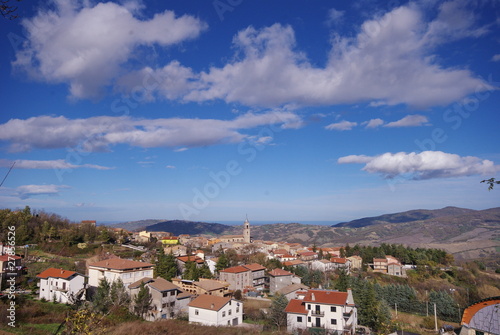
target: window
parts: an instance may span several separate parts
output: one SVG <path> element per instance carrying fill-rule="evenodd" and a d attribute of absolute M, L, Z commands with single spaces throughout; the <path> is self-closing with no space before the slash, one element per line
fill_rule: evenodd
<path fill-rule="evenodd" d="M 332 325 L 336 325 L 337 324 L 337 320 L 335 319 L 331 319 L 331 323 Z"/>
<path fill-rule="evenodd" d="M 302 323 L 302 317 L 301 316 L 297 316 L 297 322 L 298 322 Z"/>
<path fill-rule="evenodd" d="M 224 310 L 222 313 L 222 317 L 225 317 L 226 316 L 226 312 Z"/>
<path fill-rule="evenodd" d="M 310 310 L 311 310 L 311 304 L 308 304 L 308 305 L 307 309 Z"/>
<path fill-rule="evenodd" d="M 232 311 L 231 308 L 228 312 L 228 315 L 232 315 Z"/>
<path fill-rule="evenodd" d="M 199 315 L 199 310 L 197 309 L 195 309 L 195 315 Z"/>
<path fill-rule="evenodd" d="M 236 309 L 236 313 L 239 313 L 239 305 Z"/>
<path fill-rule="evenodd" d="M 331 306 L 330 310 L 331 308 L 331 312 L 336 312 L 336 307 L 332 306 Z"/>
<path fill-rule="evenodd" d="M 308 322 L 311 322 L 311 317 L 308 317 Z"/>

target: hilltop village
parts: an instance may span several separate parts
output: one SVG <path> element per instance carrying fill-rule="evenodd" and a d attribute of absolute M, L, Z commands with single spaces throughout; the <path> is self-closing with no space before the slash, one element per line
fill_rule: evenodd
<path fill-rule="evenodd" d="M 425 299 L 421 299 L 415 290 L 401 283 L 415 275 L 430 276 L 432 263 L 445 266 L 451 257 L 443 251 L 431 249 L 413 250 L 400 246 L 386 245 L 382 247 L 341 246 L 328 248 L 293 243 L 253 240 L 251 233 L 251 225 L 247 218 L 243 223 L 241 235 L 225 235 L 214 237 L 182 235 L 174 236 L 168 232 L 129 232 L 120 228 L 100 228 L 99 238 L 113 240 L 111 244 L 102 244 L 101 252 L 85 260 L 84 265 L 72 270 L 52 265 L 35 254 L 33 245 L 24 245 L 24 253 L 14 253 L 8 243 L 2 246 L 2 278 L 9 288 L 4 292 L 23 295 L 23 277 L 35 277 L 36 288 L 31 290 L 31 296 L 42 302 L 74 306 L 79 314 L 68 315 L 64 322 L 66 328 L 78 327 L 77 319 L 92 322 L 119 308 L 150 322 L 175 319 L 186 321 L 194 325 L 264 329 L 258 320 L 265 318 L 270 326 L 282 331 L 295 334 L 322 331 L 329 334 L 388 333 L 395 328 L 393 307 L 402 312 L 430 313 L 430 329 L 438 326 L 437 320 L 432 319 L 432 311 L 442 319 L 449 320 L 463 312 L 462 331 L 466 334 L 474 329 L 473 320 L 478 310 L 466 314 L 467 308 L 456 310 L 448 295 L 438 291 L 431 291 Z M 378 276 L 397 284 L 382 286 L 366 281 L 367 276 Z M 82 229 L 98 229 L 95 221 L 83 221 L 77 226 Z M 83 242 L 76 245 L 81 251 L 89 247 L 89 243 Z M 499 303 L 497 298 L 487 300 L 489 307 Z M 57 233 L 46 228 L 48 240 Z M 414 258 L 426 258 L 428 263 L 417 263 Z M 255 303 L 265 307 L 255 310 Z M 399 256 L 388 255 L 391 250 Z"/>

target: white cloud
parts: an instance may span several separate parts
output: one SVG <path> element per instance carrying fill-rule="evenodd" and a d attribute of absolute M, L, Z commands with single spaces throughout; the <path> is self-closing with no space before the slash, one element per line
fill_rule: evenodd
<path fill-rule="evenodd" d="M 401 127 L 416 127 L 425 125 L 429 125 L 427 116 L 417 115 L 408 115 L 397 121 L 391 122 L 383 126 L 386 127 L 394 127 L 392 128 Z"/>
<path fill-rule="evenodd" d="M 446 43 L 446 34 L 453 34 L 454 39 L 475 35 L 473 23 L 461 26 L 460 33 L 452 32 L 450 23 L 444 27 L 441 23 L 446 20 L 457 23 L 444 14 L 452 10 L 444 5 L 436 20 L 429 22 L 417 5 L 412 4 L 394 9 L 381 17 L 364 22 L 355 38 L 335 37 L 327 65 L 323 68 L 312 65 L 304 54 L 298 51 L 293 29 L 289 26 L 275 25 L 258 30 L 252 27 L 240 31 L 234 39 L 234 44 L 238 51 L 235 60 L 220 68 L 213 67 L 200 75 L 199 87 L 183 98 L 189 101 L 204 101 L 219 98 L 229 103 L 236 102 L 248 105 L 275 106 L 291 102 L 300 105 L 322 105 L 376 101 L 377 105 L 389 105 L 406 104 L 421 108 L 437 105 L 445 105 L 458 100 L 471 93 L 492 88 L 487 83 L 473 75 L 469 70 L 456 67 L 447 68 L 438 63 L 432 52 L 439 43 Z"/>
<path fill-rule="evenodd" d="M 329 26 L 338 24 L 342 22 L 345 12 L 346 11 L 340 11 L 333 8 L 328 11 L 327 24 Z"/>
<path fill-rule="evenodd" d="M 95 98 L 101 96 L 104 87 L 110 84 L 124 70 L 120 67 L 128 61 L 138 46 L 151 46 L 155 44 L 165 47 L 196 37 L 206 28 L 206 24 L 194 17 L 186 15 L 177 18 L 171 10 L 155 14 L 150 20 L 141 20 L 134 16 L 142 7 L 138 2 L 130 1 L 125 6 L 110 2 L 92 5 L 87 1 L 71 1 L 55 0 L 55 10 L 39 11 L 35 17 L 23 20 L 22 23 L 27 33 L 27 40 L 23 49 L 17 52 L 14 67 L 25 71 L 38 80 L 56 83 L 66 83 L 70 85 L 70 95 L 75 98 Z"/>
<path fill-rule="evenodd" d="M 16 193 L 21 199 L 26 199 L 38 195 L 58 195 L 61 189 L 66 189 L 70 186 L 62 185 L 56 185 L 50 184 L 48 185 L 24 185 L 20 186 L 15 189 Z"/>
<path fill-rule="evenodd" d="M 342 121 L 337 123 L 333 123 L 329 125 L 326 126 L 325 129 L 330 130 L 337 130 L 341 131 L 350 130 L 354 127 L 357 126 L 357 123 L 344 120 Z"/>
<path fill-rule="evenodd" d="M 242 132 L 253 128 L 271 126 L 285 129 L 299 127 L 302 123 L 301 118 L 293 113 L 279 110 L 256 114 L 252 113 L 243 114 L 231 120 L 169 118 L 171 119 L 137 119 L 126 116 L 122 117 L 93 117 L 86 119 L 78 119 L 70 120 L 63 116 L 55 117 L 47 116 L 33 117 L 25 120 L 17 119 L 12 119 L 5 123 L 0 125 L 0 141 L 6 141 L 10 143 L 10 151 L 25 151 L 34 148 L 76 148 L 83 151 L 96 151 L 109 150 L 111 145 L 124 144 L 141 148 L 162 147 L 173 147 L 180 151 L 184 148 L 213 145 L 223 143 L 239 143 L 248 136 Z M 37 162 L 38 166 L 58 165 L 72 167 L 61 161 L 54 161 L 50 163 L 43 163 Z M 98 168 L 104 168 L 91 165 L 83 165 L 79 167 Z"/>
<path fill-rule="evenodd" d="M 384 121 L 382 119 L 378 118 L 374 119 L 372 119 L 368 121 L 363 123 L 364 124 L 366 124 L 365 128 L 376 128 L 384 124 Z"/>
<path fill-rule="evenodd" d="M 496 62 L 500 61 L 500 54 L 496 54 L 492 57 L 492 61 Z"/>
<path fill-rule="evenodd" d="M 97 165 L 91 164 L 75 165 L 67 162 L 61 159 L 57 160 L 48 160 L 44 161 L 36 160 L 16 160 L 14 167 L 17 169 L 67 169 L 84 168 L 88 168 L 102 170 L 106 170 L 115 169 L 112 167 L 108 167 Z M 4 159 L 0 159 L 0 167 L 10 167 L 15 162 L 8 160 Z"/>
<path fill-rule="evenodd" d="M 169 169 L 175 169 L 176 167 L 172 165 L 167 165 L 166 168 Z"/>
<path fill-rule="evenodd" d="M 365 164 L 363 170 L 368 172 L 381 174 L 385 178 L 393 178 L 397 176 L 406 176 L 416 180 L 469 176 L 474 175 L 490 175 L 494 174 L 500 170 L 500 166 L 496 165 L 491 160 L 483 160 L 477 157 L 470 156 L 462 157 L 458 155 L 446 153 L 439 151 L 425 151 L 420 153 L 407 153 L 403 152 L 395 153 L 387 153 L 373 157 L 361 155 L 362 156 L 353 155 L 342 157 L 338 159 L 338 164 L 348 164 L 352 163 L 361 164 Z"/>

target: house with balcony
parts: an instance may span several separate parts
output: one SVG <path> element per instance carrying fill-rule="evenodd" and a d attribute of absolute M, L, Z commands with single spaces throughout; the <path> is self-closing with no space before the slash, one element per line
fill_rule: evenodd
<path fill-rule="evenodd" d="M 61 303 L 67 303 L 72 304 L 79 300 L 84 300 L 86 296 L 85 276 L 76 272 L 67 270 L 53 268 L 49 268 L 37 275 L 40 280 L 39 285 L 39 299 L 44 299 L 48 301 L 53 301 Z"/>
<path fill-rule="evenodd" d="M 266 280 L 265 267 L 261 265 L 256 263 L 251 263 L 253 264 L 242 265 L 243 267 L 248 269 L 251 271 L 252 283 L 253 288 L 260 291 L 264 289 L 265 288 Z"/>
<path fill-rule="evenodd" d="M 354 269 L 361 269 L 362 267 L 362 259 L 360 256 L 354 255 L 347 258 L 351 263 L 351 268 Z"/>
<path fill-rule="evenodd" d="M 126 287 L 140 279 L 147 277 L 153 278 L 153 273 L 154 265 L 149 263 L 117 258 L 112 258 L 89 264 L 88 272 L 89 280 L 88 284 L 92 288 L 98 287 L 100 280 L 105 279 L 111 284 L 116 280 L 120 279 Z"/>
<path fill-rule="evenodd" d="M 200 295 L 207 294 L 205 295 L 224 296 L 230 296 L 229 283 L 224 281 L 211 279 L 201 278 L 197 281 L 187 280 L 184 279 L 172 278 L 172 283 L 181 288 L 183 291 L 191 293 L 195 295 Z"/>
<path fill-rule="evenodd" d="M 310 332 L 321 331 L 330 334 L 346 334 L 354 335 L 356 330 L 357 322 L 357 310 L 353 298 L 351 290 L 345 292 L 311 289 L 304 292 L 298 291 L 295 299 L 290 300 L 285 310 L 287 314 L 287 330 L 290 332 L 295 332 L 299 330 L 309 330 Z"/>
<path fill-rule="evenodd" d="M 236 326 L 241 324 L 243 320 L 243 305 L 240 301 L 227 297 L 222 297 L 206 295 L 200 295 L 188 304 L 189 312 L 189 322 L 210 326 Z"/>
<path fill-rule="evenodd" d="M 18 277 L 23 273 L 22 258 L 14 254 L 13 253 L 13 249 L 7 248 L 8 254 L 0 255 L 0 280 L 3 281 L 9 278 Z"/>
<path fill-rule="evenodd" d="M 156 279 L 145 277 L 129 285 L 128 286 L 131 299 L 133 301 L 140 289 L 142 282 L 148 289 L 152 298 L 151 308 L 144 318 L 149 321 L 154 321 L 162 319 L 168 319 L 173 318 L 184 312 L 187 313 L 187 306 L 190 301 L 192 294 L 185 292 L 171 282 L 170 282 L 158 276 Z"/>

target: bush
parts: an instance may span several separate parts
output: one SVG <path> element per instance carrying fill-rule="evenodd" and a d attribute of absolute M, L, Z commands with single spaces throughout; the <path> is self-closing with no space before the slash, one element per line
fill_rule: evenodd
<path fill-rule="evenodd" d="M 425 317 L 424 316 L 421 326 L 426 329 L 435 329 L 435 321 L 433 317 L 429 316 Z"/>

